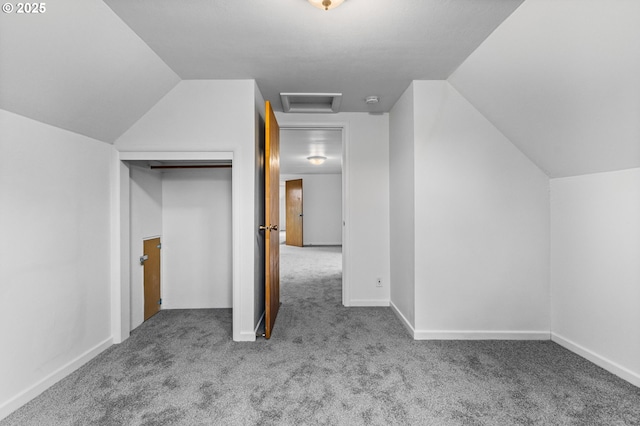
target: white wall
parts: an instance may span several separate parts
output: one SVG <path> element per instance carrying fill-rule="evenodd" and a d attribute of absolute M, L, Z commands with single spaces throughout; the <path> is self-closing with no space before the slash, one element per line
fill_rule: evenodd
<path fill-rule="evenodd" d="M 514 337 L 536 333 L 549 339 L 549 185 L 547 176 L 515 147 L 447 82 L 414 81 L 416 129 L 416 234 L 416 329 L 428 332 L 469 331 L 473 333 L 513 333 Z"/>
<path fill-rule="evenodd" d="M 552 322 L 553 340 L 571 349 L 640 387 L 640 237 L 640 168 L 551 180 L 551 254 Z"/>
<path fill-rule="evenodd" d="M 414 89 L 412 83 L 394 106 L 390 114 L 389 166 L 390 170 L 390 273 L 391 279 L 390 299 L 393 308 L 404 320 L 410 328 L 415 328 L 415 171 L 414 148 L 415 142 L 414 129 L 415 125 L 414 108 Z"/>
<path fill-rule="evenodd" d="M 414 337 L 422 338 L 549 338 L 549 211 L 548 178 L 455 90 L 446 81 L 415 81 L 409 90 L 413 90 L 413 103 L 415 150 L 413 158 L 408 154 L 411 148 L 402 146 L 410 136 L 409 132 L 396 129 L 396 123 L 410 123 L 410 94 L 405 94 L 393 113 L 394 135 L 392 152 L 393 170 L 414 167 L 415 205 L 415 314 Z M 411 328 L 410 316 L 396 306 Z M 397 172 L 398 184 L 408 178 Z M 400 266 L 407 266 L 392 257 Z"/>
<path fill-rule="evenodd" d="M 233 152 L 232 182 L 233 238 L 233 276 L 234 284 L 233 307 L 233 340 L 255 341 L 255 304 L 256 280 L 254 259 L 255 255 L 255 244 L 259 234 L 256 225 L 256 139 L 257 135 L 256 86 L 254 80 L 200 80 L 181 82 L 114 143 L 119 151 L 146 152 L 163 151 Z"/>
<path fill-rule="evenodd" d="M 324 175 L 320 174 L 282 175 L 281 180 L 288 180 L 303 179 L 303 245 L 342 245 L 342 174 L 336 174 Z"/>
<path fill-rule="evenodd" d="M 343 255 L 346 261 L 343 271 L 344 293 L 344 303 L 348 306 L 387 306 L 389 302 L 389 164 L 389 114 L 374 115 L 362 113 L 314 114 L 292 114 L 276 113 L 280 127 L 311 126 L 343 127 L 345 157 L 343 165 L 343 173 L 345 181 L 346 221 L 343 237 Z M 376 287 L 376 278 L 382 278 L 383 288 Z"/>
<path fill-rule="evenodd" d="M 0 332 L 3 348 L 0 353 L 0 419 L 84 363 L 111 344 L 110 311 L 110 163 L 114 149 L 110 145 L 0 110 L 0 226 Z"/>
<path fill-rule="evenodd" d="M 640 52 L 637 41 L 640 37 L 640 3 L 636 0 L 527 0 L 469 57 L 448 80 L 517 146 L 552 177 L 551 186 L 551 330 L 553 339 L 637 385 L 640 368 L 639 312 L 638 304 L 640 288 L 638 218 L 638 168 L 640 164 L 640 101 Z"/>
<path fill-rule="evenodd" d="M 131 236 L 130 261 L 131 285 L 130 290 L 131 320 L 130 329 L 132 330 L 144 322 L 144 285 L 143 266 L 139 264 L 139 259 L 143 254 L 143 240 L 162 236 L 162 177 L 160 172 L 130 165 L 130 224 Z"/>
<path fill-rule="evenodd" d="M 232 258 L 231 169 L 197 169 L 168 171 L 164 172 L 162 178 L 163 224 L 162 259 L 163 263 L 162 296 L 164 309 L 215 308 L 232 308 Z"/>
<path fill-rule="evenodd" d="M 449 79 L 452 84 L 517 146 L 553 178 L 640 167 L 640 101 L 640 49 L 637 44 L 640 39 L 640 0 L 527 0 L 495 30 Z"/>

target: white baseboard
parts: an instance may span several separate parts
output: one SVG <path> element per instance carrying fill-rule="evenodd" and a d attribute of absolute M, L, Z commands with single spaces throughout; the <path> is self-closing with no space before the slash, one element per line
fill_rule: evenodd
<path fill-rule="evenodd" d="M 255 326 L 253 332 L 241 331 L 238 337 L 232 340 L 239 342 L 255 342 L 260 325 L 264 319 L 266 312 L 265 314 L 264 310 L 259 320 Z"/>
<path fill-rule="evenodd" d="M 546 331 L 486 331 L 464 330 L 416 330 L 404 315 L 393 302 L 389 302 L 393 311 L 415 340 L 550 340 L 551 336 L 550 332 Z"/>
<path fill-rule="evenodd" d="M 239 339 L 233 339 L 234 341 L 241 342 L 255 342 L 256 340 L 256 333 L 254 332 L 241 332 L 238 338 Z"/>
<path fill-rule="evenodd" d="M 266 313 L 265 311 L 262 311 L 262 316 L 261 314 L 258 322 L 254 327 L 253 331 L 241 331 L 237 339 L 234 334 L 233 341 L 236 342 L 255 342 L 258 331 Z"/>
<path fill-rule="evenodd" d="M 373 299 L 369 300 L 365 299 L 359 299 L 357 300 L 351 300 L 348 306 L 353 307 L 389 307 L 389 301 L 387 300 L 377 300 Z"/>
<path fill-rule="evenodd" d="M 550 340 L 551 336 L 549 331 L 501 331 L 479 330 L 416 330 L 414 333 L 414 340 Z"/>
<path fill-rule="evenodd" d="M 629 382 L 635 386 L 640 387 L 640 374 L 634 372 L 574 342 L 561 336 L 556 333 L 552 333 L 551 338 L 552 341 L 579 355 L 600 367 Z"/>
<path fill-rule="evenodd" d="M 415 331 L 413 327 L 408 320 L 391 300 L 390 305 L 391 309 L 400 320 L 401 322 L 405 327 L 408 331 L 411 337 L 414 337 L 415 333 Z"/>
<path fill-rule="evenodd" d="M 109 347 L 113 344 L 113 338 L 108 338 L 48 375 L 36 383 L 29 387 L 10 399 L 0 404 L 0 421 L 13 412 L 39 395 L 53 385 L 75 371 Z"/>

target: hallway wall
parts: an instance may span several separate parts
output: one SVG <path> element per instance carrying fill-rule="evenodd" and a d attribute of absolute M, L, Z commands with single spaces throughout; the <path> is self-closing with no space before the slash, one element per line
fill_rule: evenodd
<path fill-rule="evenodd" d="M 303 179 L 303 245 L 342 245 L 342 174 L 325 175 L 321 174 L 306 174 L 302 175 L 281 175 L 281 181 Z M 281 225 L 286 223 L 286 203 L 283 202 L 281 217 Z M 281 186 L 282 191 L 285 192 L 285 186 Z"/>

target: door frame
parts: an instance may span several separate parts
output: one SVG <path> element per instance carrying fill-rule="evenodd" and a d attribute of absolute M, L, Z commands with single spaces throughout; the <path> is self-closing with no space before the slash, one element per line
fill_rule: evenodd
<path fill-rule="evenodd" d="M 342 133 L 342 218 L 343 222 L 342 235 L 342 304 L 347 307 L 351 306 L 350 261 L 350 236 L 349 232 L 351 220 L 350 219 L 350 209 L 348 191 L 350 181 L 349 176 L 349 122 L 325 122 L 309 121 L 303 122 L 287 121 L 287 114 L 276 114 L 280 126 L 280 130 L 297 129 L 339 129 Z"/>
<path fill-rule="evenodd" d="M 130 241 L 131 237 L 130 222 L 130 170 L 127 161 L 141 160 L 146 161 L 195 161 L 224 160 L 233 162 L 235 153 L 226 151 L 200 151 L 188 152 L 150 151 L 146 152 L 130 151 L 114 151 L 113 160 L 112 180 L 111 251 L 111 299 L 111 327 L 113 343 L 121 343 L 130 336 L 131 282 L 130 278 L 131 262 Z M 240 273 L 242 269 L 240 262 L 240 221 L 235 220 L 232 224 L 232 264 L 233 276 L 232 280 L 233 292 L 232 306 L 233 310 L 233 335 L 239 334 L 241 321 Z M 240 190 L 239 186 L 241 181 L 239 167 L 232 167 L 232 217 L 236 218 L 241 210 L 240 199 L 236 195 Z"/>

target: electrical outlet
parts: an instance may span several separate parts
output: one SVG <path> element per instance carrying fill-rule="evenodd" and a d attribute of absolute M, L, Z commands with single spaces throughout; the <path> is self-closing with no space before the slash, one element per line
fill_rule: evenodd
<path fill-rule="evenodd" d="M 376 287 L 382 287 L 382 280 L 381 278 L 377 278 L 376 281 Z"/>

